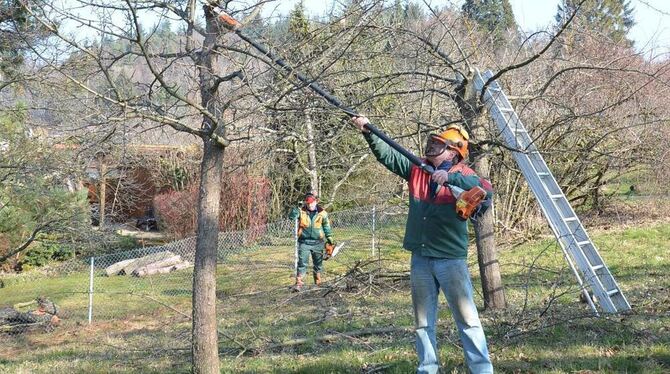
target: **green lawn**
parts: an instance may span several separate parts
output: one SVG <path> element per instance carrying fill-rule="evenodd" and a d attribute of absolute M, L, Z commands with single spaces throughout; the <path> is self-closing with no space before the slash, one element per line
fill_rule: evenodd
<path fill-rule="evenodd" d="M 218 289 L 221 368 L 224 373 L 340 373 L 363 372 L 405 373 L 414 371 L 413 322 L 408 284 L 404 273 L 408 268 L 408 253 L 400 248 L 401 226 L 383 227 L 378 242 L 382 254 L 379 261 L 370 262 L 370 237 L 365 230 L 339 229 L 338 240 L 349 241 L 341 255 L 327 263 L 327 281 L 334 289 L 313 289 L 297 294 L 290 293 L 293 248 L 287 244 L 242 248 L 219 267 Z M 670 371 L 670 224 L 655 224 L 643 227 L 591 232 L 591 236 L 634 309 L 630 315 L 601 318 L 592 317 L 587 306 L 578 300 L 579 291 L 558 247 L 549 239 L 502 249 L 500 259 L 509 307 L 503 311 L 487 311 L 481 314 L 497 372 L 535 372 L 560 373 L 583 372 L 639 372 L 664 373 Z M 61 307 L 65 316 L 62 325 L 52 332 L 35 332 L 19 336 L 0 336 L 0 373 L 187 372 L 189 367 L 191 272 L 187 271 L 145 278 L 95 276 L 95 324 L 86 325 L 88 272 L 40 281 L 11 282 L 0 290 L 0 305 L 18 303 L 42 294 L 53 298 Z M 447 306 L 440 311 L 439 330 L 440 356 L 445 372 L 464 372 L 462 354 Z M 475 287 L 480 288 L 475 255 L 469 256 Z M 355 335 L 364 329 L 390 329 L 385 333 Z M 362 267 L 347 278 L 338 277 L 357 264 Z M 300 344 L 289 344 L 298 339 L 308 339 Z"/>

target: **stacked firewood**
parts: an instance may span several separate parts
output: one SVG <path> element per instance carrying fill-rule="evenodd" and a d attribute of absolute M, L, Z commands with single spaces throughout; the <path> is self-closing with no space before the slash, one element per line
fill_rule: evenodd
<path fill-rule="evenodd" d="M 122 275 L 131 275 L 139 277 L 156 274 L 163 274 L 191 267 L 192 264 L 182 259 L 180 255 L 177 255 L 169 251 L 164 251 L 155 253 L 142 257 L 120 261 L 109 266 L 105 270 L 107 276 Z"/>

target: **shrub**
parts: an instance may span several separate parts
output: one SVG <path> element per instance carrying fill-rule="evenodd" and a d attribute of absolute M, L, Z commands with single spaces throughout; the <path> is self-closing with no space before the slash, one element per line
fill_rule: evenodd
<path fill-rule="evenodd" d="M 221 190 L 220 201 L 219 228 L 223 231 L 240 230 L 267 223 L 268 215 L 268 202 L 270 194 L 269 184 L 266 178 L 249 176 L 244 173 L 224 174 Z M 198 180 L 182 191 L 171 191 L 154 197 L 154 207 L 159 220 L 160 226 L 175 237 L 180 238 L 194 235 L 197 225 L 197 212 Z"/>
<path fill-rule="evenodd" d="M 197 215 L 196 217 L 197 195 L 198 193 L 197 186 L 193 185 L 182 191 L 171 191 L 156 196 L 153 200 L 154 208 L 159 221 L 160 228 L 164 229 L 177 238 L 182 238 L 193 234 L 195 230 Z"/>
<path fill-rule="evenodd" d="M 53 261 L 64 261 L 74 257 L 75 251 L 73 247 L 67 243 L 63 243 L 61 237 L 51 234 L 43 234 L 38 236 L 35 242 L 33 242 L 23 254 L 17 265 L 20 270 L 26 271 L 36 267 L 44 266 Z"/>
<path fill-rule="evenodd" d="M 34 242 L 25 252 L 23 258 L 19 262 L 20 270 L 26 271 L 36 267 L 44 266 L 50 261 L 53 253 L 53 247 L 40 242 Z"/>

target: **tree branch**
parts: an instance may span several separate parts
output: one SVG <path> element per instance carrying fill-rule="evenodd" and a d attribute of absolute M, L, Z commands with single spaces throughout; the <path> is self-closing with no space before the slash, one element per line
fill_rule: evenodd
<path fill-rule="evenodd" d="M 575 10 L 568 20 L 564 23 L 556 34 L 552 37 L 544 48 L 533 56 L 522 62 L 517 64 L 511 65 L 502 69 L 499 71 L 486 81 L 482 88 L 479 100 L 483 102 L 484 95 L 487 89 L 488 85 L 499 78 L 507 72 L 520 68 L 529 64 L 537 59 L 543 55 L 567 28 L 575 17 L 580 9 L 582 5 L 586 0 L 582 0 L 577 6 Z"/>
<path fill-rule="evenodd" d="M 0 263 L 2 263 L 11 257 L 23 251 L 35 240 L 37 235 L 43 230 L 47 228 L 54 223 L 58 222 L 60 220 L 51 220 L 44 224 L 40 225 L 34 229 L 30 236 L 26 240 L 26 241 L 16 248 L 1 256 L 0 259 Z"/>

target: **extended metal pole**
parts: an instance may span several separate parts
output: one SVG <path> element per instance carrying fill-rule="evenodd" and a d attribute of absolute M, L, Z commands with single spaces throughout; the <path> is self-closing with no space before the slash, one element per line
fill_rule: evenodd
<path fill-rule="evenodd" d="M 338 108 L 351 117 L 356 117 L 360 115 L 352 108 L 346 106 L 338 99 L 313 80 L 300 73 L 295 70 L 282 59 L 271 51 L 264 45 L 256 41 L 241 31 L 242 25 L 218 6 L 210 4 L 212 11 L 218 18 L 225 27 L 232 31 L 239 37 L 251 45 L 270 59 L 273 63 L 282 68 L 285 74 L 294 77 L 325 99 L 329 103 Z M 405 156 L 413 163 L 421 168 L 430 174 L 434 173 L 434 168 L 426 163 L 421 159 L 404 148 L 374 126 L 373 124 L 369 123 L 366 128 L 381 139 L 387 144 Z"/>
<path fill-rule="evenodd" d="M 298 234 L 299 222 L 297 218 L 295 221 L 294 219 L 294 245 L 295 249 L 294 254 L 294 275 L 297 280 L 298 272 L 298 263 L 299 249 Z"/>

